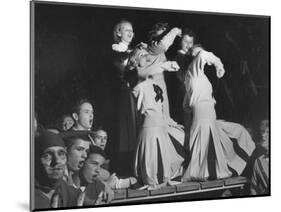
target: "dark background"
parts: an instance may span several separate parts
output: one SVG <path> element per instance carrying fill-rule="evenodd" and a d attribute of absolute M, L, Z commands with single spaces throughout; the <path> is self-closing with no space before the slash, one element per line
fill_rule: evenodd
<path fill-rule="evenodd" d="M 112 100 L 112 86 L 109 71 L 112 67 L 111 46 L 113 42 L 112 33 L 114 25 L 123 18 L 132 22 L 135 34 L 133 45 L 141 41 L 146 41 L 148 32 L 156 22 L 167 22 L 170 26 L 189 27 L 196 33 L 199 42 L 208 50 L 213 52 L 220 57 L 225 66 L 226 74 L 222 81 L 216 80 L 210 72 L 210 77 L 213 84 L 217 103 L 216 107 L 219 118 L 237 122 L 248 125 L 253 125 L 262 118 L 268 118 L 269 102 L 269 49 L 270 45 L 269 40 L 270 18 L 262 16 L 242 16 L 226 14 L 188 12 L 182 11 L 171 11 L 128 8 L 116 8 L 88 5 L 73 5 L 51 4 L 36 2 L 35 7 L 35 108 L 40 123 L 45 126 L 55 123 L 60 116 L 69 112 L 73 104 L 78 98 L 85 97 L 94 102 L 94 125 L 102 124 L 110 129 L 111 115 L 111 109 L 115 106 Z M 174 76 L 167 73 L 166 77 L 169 91 L 171 112 L 173 117 L 173 91 L 175 87 Z M 170 60 L 174 58 L 177 48 L 178 38 L 166 54 Z M 241 65 L 243 61 L 248 64 L 249 72 L 245 72 Z"/>

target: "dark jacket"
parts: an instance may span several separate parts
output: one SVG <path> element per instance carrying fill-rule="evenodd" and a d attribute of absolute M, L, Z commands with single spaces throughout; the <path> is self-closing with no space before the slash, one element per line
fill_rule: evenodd
<path fill-rule="evenodd" d="M 46 187 L 41 186 L 37 181 L 35 184 L 35 209 L 38 209 L 51 208 L 51 199 L 48 198 L 45 193 L 52 191 L 50 190 L 54 190 L 54 194 L 58 194 L 59 196 L 58 208 L 65 207 L 73 207 L 77 206 L 77 202 L 79 194 L 80 194 L 80 190 L 68 185 L 64 180 L 59 180 L 55 188 L 51 189 Z"/>

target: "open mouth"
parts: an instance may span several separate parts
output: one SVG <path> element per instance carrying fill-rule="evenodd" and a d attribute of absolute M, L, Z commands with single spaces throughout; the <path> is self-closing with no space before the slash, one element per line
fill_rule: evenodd
<path fill-rule="evenodd" d="M 98 176 L 98 174 L 94 174 L 93 176 L 92 174 L 92 180 L 96 180 Z"/>
<path fill-rule="evenodd" d="M 93 122 L 93 119 L 90 119 L 89 121 L 89 125 L 92 126 Z"/>

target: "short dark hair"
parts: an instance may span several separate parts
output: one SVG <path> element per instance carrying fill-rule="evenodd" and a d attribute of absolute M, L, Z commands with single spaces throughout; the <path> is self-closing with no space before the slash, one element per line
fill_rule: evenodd
<path fill-rule="evenodd" d="M 77 139 L 79 139 L 90 142 L 91 144 L 91 134 L 93 134 L 93 132 L 89 131 L 69 131 L 61 133 L 60 134 L 60 135 L 63 139 L 68 151 L 75 143 Z"/>
<path fill-rule="evenodd" d="M 106 154 L 105 153 L 100 147 L 92 145 L 90 145 L 90 146 L 87 156 L 88 154 L 88 158 L 91 154 L 98 154 L 104 157 L 105 158 L 106 158 Z"/>
<path fill-rule="evenodd" d="M 75 113 L 79 114 L 81 108 L 80 108 L 82 104 L 87 103 L 91 104 L 93 108 L 93 105 L 91 101 L 89 99 L 83 98 L 84 99 L 80 99 L 77 101 L 76 102 L 72 108 L 72 113 Z"/>
<path fill-rule="evenodd" d="M 195 44 L 197 41 L 197 37 L 193 30 L 192 30 L 189 28 L 185 27 L 184 29 L 183 27 L 182 34 L 181 38 L 182 36 L 182 38 L 186 35 L 190 36 L 188 37 L 193 37 L 193 40 Z"/>
<path fill-rule="evenodd" d="M 95 126 L 93 130 L 94 132 L 102 130 L 106 132 L 107 132 L 103 126 L 102 125 L 98 125 L 96 126 Z"/>

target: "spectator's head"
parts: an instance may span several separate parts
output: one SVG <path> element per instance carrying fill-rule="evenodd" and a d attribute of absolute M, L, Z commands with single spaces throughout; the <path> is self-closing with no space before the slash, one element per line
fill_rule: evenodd
<path fill-rule="evenodd" d="M 51 184 L 57 181 L 62 178 L 65 170 L 67 161 L 67 157 L 66 150 L 64 142 L 60 136 L 56 134 L 46 131 L 42 131 L 35 141 L 35 176 L 37 180 L 41 183 L 46 184 L 50 183 Z"/>
<path fill-rule="evenodd" d="M 127 44 L 128 45 L 130 44 L 134 36 L 133 27 L 132 28 L 132 23 L 126 20 L 121 20 L 121 21 L 117 23 L 114 27 L 113 34 L 114 40 L 116 43 L 123 42 Z"/>
<path fill-rule="evenodd" d="M 190 29 L 186 28 L 184 28 L 182 34 L 181 41 L 180 45 L 181 44 L 180 48 L 186 53 L 189 52 L 189 51 L 193 46 L 195 42 L 196 37 L 195 36 L 194 32 Z"/>
<path fill-rule="evenodd" d="M 107 142 L 108 137 L 107 132 L 101 127 L 97 127 L 99 128 L 95 129 L 94 137 L 93 139 L 95 144 L 103 150 L 105 149 Z"/>
<path fill-rule="evenodd" d="M 99 175 L 101 167 L 104 163 L 106 159 L 104 151 L 100 148 L 96 146 L 91 145 L 90 149 L 89 150 L 88 156 L 82 169 L 82 175 L 84 179 L 85 179 L 87 183 L 92 183 Z"/>
<path fill-rule="evenodd" d="M 94 114 L 93 107 L 90 101 L 86 99 L 82 99 L 77 102 L 73 108 L 72 115 L 75 122 L 74 126 L 73 127 L 74 130 L 91 130 L 93 123 Z"/>
<path fill-rule="evenodd" d="M 62 130 L 62 131 L 66 131 L 70 129 L 74 124 L 74 121 L 71 115 L 67 114 L 65 115 L 63 115 L 60 120 L 60 125 L 62 126 L 60 126 Z"/>
<path fill-rule="evenodd" d="M 259 128 L 260 142 L 261 146 L 265 148 L 268 152 L 269 146 L 269 122 L 266 118 L 265 120 L 261 120 L 260 125 L 259 123 Z"/>
<path fill-rule="evenodd" d="M 67 159 L 68 159 L 67 164 L 68 168 L 72 171 L 75 172 L 79 171 L 82 167 L 87 157 L 87 153 L 89 149 L 91 142 L 88 131 L 69 131 L 71 132 L 67 132 L 63 135 L 66 147 L 67 147 L 67 154 L 68 152 Z"/>

